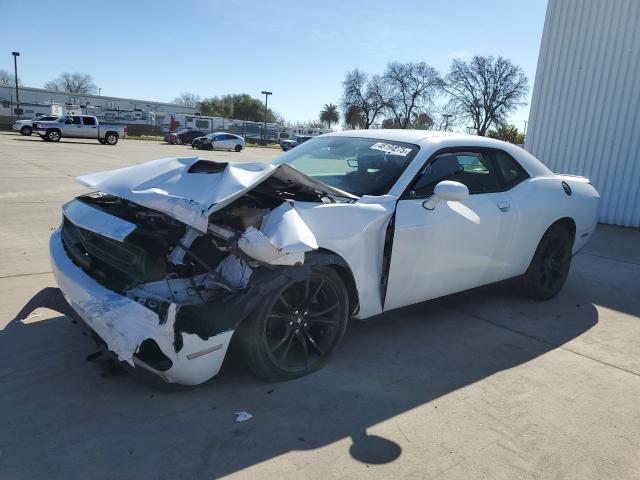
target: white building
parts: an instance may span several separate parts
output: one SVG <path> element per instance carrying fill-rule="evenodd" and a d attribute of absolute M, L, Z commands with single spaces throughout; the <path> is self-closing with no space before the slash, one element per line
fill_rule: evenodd
<path fill-rule="evenodd" d="M 538 62 L 525 147 L 554 171 L 589 177 L 602 196 L 600 220 L 605 223 L 627 226 L 640 227 L 640 0 L 549 0 Z"/>
<path fill-rule="evenodd" d="M 28 87 L 19 87 L 20 107 L 22 111 L 20 118 L 32 118 L 39 114 L 50 114 L 52 105 L 57 104 L 80 107 L 84 113 L 120 123 L 150 125 L 170 114 L 196 114 L 197 108 L 161 102 L 94 95 L 78 95 Z M 16 94 L 14 86 L 0 85 L 0 124 L 12 124 L 16 119 Z"/>

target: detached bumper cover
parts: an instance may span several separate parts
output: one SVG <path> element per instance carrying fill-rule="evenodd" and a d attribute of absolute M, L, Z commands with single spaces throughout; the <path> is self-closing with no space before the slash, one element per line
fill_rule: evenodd
<path fill-rule="evenodd" d="M 224 331 L 205 340 L 196 335 L 182 332 L 182 347 L 176 353 L 175 342 L 175 324 L 176 306 L 172 305 L 164 324 L 160 324 L 159 316 L 147 308 L 128 298 L 106 289 L 86 274 L 70 260 L 63 246 L 60 229 L 53 233 L 50 242 L 50 249 L 52 268 L 58 284 L 65 298 L 80 318 L 104 340 L 108 347 L 121 361 L 125 361 L 135 367 L 145 368 L 160 376 L 167 382 L 194 385 L 204 382 L 217 374 L 222 364 L 230 341 L 234 330 Z M 146 339 L 151 339 L 156 342 L 163 354 L 171 360 L 172 364 L 168 370 L 161 372 L 152 368 L 134 356 Z"/>

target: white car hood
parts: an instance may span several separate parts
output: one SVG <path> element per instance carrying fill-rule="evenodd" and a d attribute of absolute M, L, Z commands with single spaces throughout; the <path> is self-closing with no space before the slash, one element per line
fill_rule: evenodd
<path fill-rule="evenodd" d="M 195 157 L 161 159 L 134 166 L 76 177 L 77 181 L 84 186 L 125 199 L 146 207 L 165 213 L 202 232 L 207 232 L 208 218 L 213 212 L 224 207 L 273 175 L 288 185 L 301 185 L 318 193 L 358 199 L 358 197 L 326 185 L 303 174 L 285 164 L 276 166 L 259 162 L 236 162 L 232 163 L 216 162 Z M 189 172 L 193 168 L 204 171 Z"/>

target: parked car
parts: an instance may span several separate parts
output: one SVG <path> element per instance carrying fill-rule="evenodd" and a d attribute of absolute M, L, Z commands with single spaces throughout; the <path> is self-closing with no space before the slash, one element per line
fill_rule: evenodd
<path fill-rule="evenodd" d="M 165 159 L 77 178 L 82 185 L 99 192 L 81 196 L 63 206 L 63 225 L 53 233 L 50 243 L 53 271 L 67 304 L 57 308 L 84 321 L 110 352 L 139 371 L 149 372 L 168 382 L 197 385 L 217 375 L 233 336 L 250 370 L 266 380 L 293 379 L 319 369 L 332 354 L 346 330 L 348 317 L 364 319 L 393 309 L 511 278 L 526 296 L 540 301 L 557 296 L 567 277 L 573 257 L 592 237 L 598 219 L 599 195 L 587 178 L 553 173 L 532 155 L 515 145 L 479 136 L 415 130 L 367 130 L 330 133 L 304 143 L 271 163 L 217 162 L 195 158 Z"/>
<path fill-rule="evenodd" d="M 164 137 L 165 142 L 172 144 L 180 144 L 191 145 L 193 140 L 198 137 L 206 135 L 206 132 L 199 130 L 184 129 L 179 132 L 167 133 Z"/>
<path fill-rule="evenodd" d="M 32 130 L 40 135 L 42 139 L 46 141 L 57 142 L 62 138 L 91 138 L 96 139 L 103 144 L 114 145 L 118 143 L 119 138 L 126 138 L 127 134 L 127 127 L 122 125 L 109 124 L 101 125 L 96 116 L 73 116 L 70 115 L 61 117 L 54 121 L 36 121 Z"/>
<path fill-rule="evenodd" d="M 232 150 L 238 152 L 242 151 L 245 147 L 245 141 L 243 137 L 225 132 L 216 132 L 195 138 L 192 142 L 192 147 L 198 149 L 215 150 Z"/>
<path fill-rule="evenodd" d="M 52 116 L 45 115 L 26 120 L 18 120 L 12 125 L 13 130 L 19 131 L 22 135 L 27 136 L 32 135 L 33 129 L 33 125 L 35 122 L 54 121 L 58 119 L 58 116 Z"/>
<path fill-rule="evenodd" d="M 310 136 L 299 136 L 294 140 L 289 140 L 287 139 L 281 140 L 281 147 L 283 151 L 287 151 L 297 146 L 314 137 Z"/>

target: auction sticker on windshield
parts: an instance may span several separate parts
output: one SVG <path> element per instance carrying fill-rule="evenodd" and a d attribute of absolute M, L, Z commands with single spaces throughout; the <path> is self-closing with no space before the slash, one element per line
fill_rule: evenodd
<path fill-rule="evenodd" d="M 377 142 L 369 148 L 385 152 L 391 155 L 406 156 L 413 150 L 407 147 L 381 142 Z"/>

